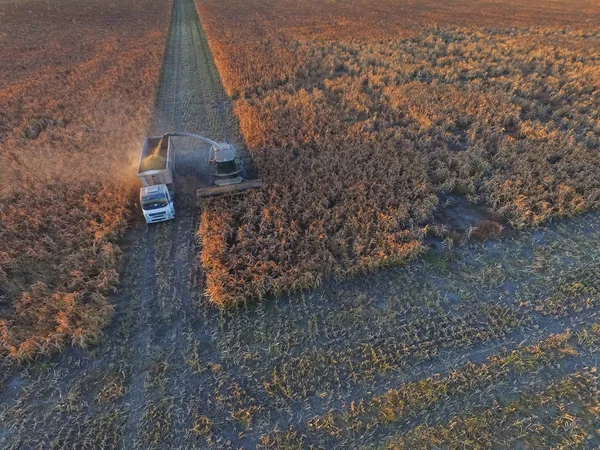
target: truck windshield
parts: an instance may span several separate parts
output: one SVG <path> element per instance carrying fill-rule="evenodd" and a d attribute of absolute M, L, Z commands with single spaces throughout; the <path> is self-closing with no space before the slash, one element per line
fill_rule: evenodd
<path fill-rule="evenodd" d="M 142 199 L 142 208 L 145 210 L 152 210 L 164 207 L 168 205 L 168 201 L 164 194 L 160 193 L 153 194 L 149 194 L 145 195 Z"/>

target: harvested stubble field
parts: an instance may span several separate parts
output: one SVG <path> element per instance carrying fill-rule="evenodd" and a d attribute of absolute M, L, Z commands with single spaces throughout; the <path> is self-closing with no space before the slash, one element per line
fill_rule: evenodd
<path fill-rule="evenodd" d="M 409 267 L 384 269 L 373 275 L 332 283 L 310 293 L 286 297 L 271 303 L 262 303 L 221 314 L 202 305 L 182 316 L 185 307 L 173 287 L 175 273 L 170 256 L 174 228 L 160 226 L 153 238 L 155 280 L 151 310 L 144 313 L 129 305 L 105 342 L 87 353 L 73 352 L 2 375 L 0 445 L 6 448 L 257 448 L 275 449 L 384 448 L 598 448 L 600 408 L 596 368 L 600 353 L 600 260 L 600 226 L 596 216 L 590 215 L 534 231 L 515 232 L 500 240 L 468 244 L 444 256 L 433 250 Z M 145 249 L 134 249 L 128 256 L 124 278 L 129 280 L 144 263 Z M 124 295 L 134 296 L 145 287 L 132 285 Z M 148 333 L 148 342 L 139 347 L 140 332 Z M 149 314 L 153 321 L 139 324 Z"/>
<path fill-rule="evenodd" d="M 95 340 L 102 328 L 111 320 L 112 308 L 106 297 L 119 284 L 118 265 L 121 254 L 116 242 L 125 230 L 136 179 L 132 164 L 140 137 L 144 134 L 157 84 L 168 24 L 168 5 L 142 0 L 109 3 L 101 1 L 80 2 L 67 0 L 57 2 L 1 0 L 0 5 L 0 51 L 2 58 L 0 73 L 0 163 L 2 170 L 0 193 L 0 354 L 23 359 L 72 344 L 85 345 Z"/>
<path fill-rule="evenodd" d="M 423 250 L 424 237 L 433 233 L 448 241 L 450 230 L 442 220 L 431 220 L 436 212 L 444 209 L 448 195 L 466 199 L 474 208 L 488 211 L 494 221 L 518 227 L 534 226 L 554 218 L 572 216 L 600 206 L 600 103 L 600 60 L 599 7 L 592 2 L 489 2 L 451 2 L 348 2 L 213 1 L 197 1 L 215 59 L 228 93 L 232 95 L 241 130 L 258 170 L 266 182 L 265 189 L 238 202 L 213 202 L 204 208 L 199 234 L 204 244 L 202 262 L 207 274 L 207 294 L 219 306 L 320 284 L 324 278 L 351 275 L 411 259 Z M 479 224 L 482 235 L 486 224 L 470 223 L 473 232 Z"/>
<path fill-rule="evenodd" d="M 481 1 L 474 13 L 473 1 L 403 3 L 379 1 L 297 2 L 197 1 L 219 70 L 215 67 L 192 0 L 175 0 L 150 132 L 156 134 L 168 128 L 184 129 L 238 142 L 232 108 L 266 188 L 262 192 L 224 202 L 194 203 L 194 153 L 179 153 L 177 220 L 148 227 L 137 221 L 122 242 L 124 261 L 118 294 L 110 298 L 117 312 L 98 345 L 66 350 L 19 366 L 11 359 L 0 360 L 0 449 L 120 448 L 318 449 L 429 448 L 599 448 L 600 412 L 597 371 L 600 352 L 600 220 L 593 210 L 597 200 L 593 141 L 598 137 L 597 93 L 598 6 L 591 2 Z M 247 298 L 314 285 L 322 277 L 322 287 L 225 310 L 215 309 Z M 209 300 L 195 260 L 193 231 L 199 227 Z M 421 251 L 413 262 L 351 277 L 345 276 L 405 259 Z M 141 20 L 149 4 L 130 2 L 128 21 Z M 125 8 L 95 4 L 90 11 L 118 12 Z M 234 102 L 231 109 L 219 80 L 219 72 Z M 506 190 L 494 180 L 514 174 Z M 115 114 L 126 108 L 120 92 Z M 102 66 L 116 70 L 119 59 Z M 529 94 L 542 84 L 539 98 Z M 150 52 L 153 41 L 139 43 Z M 143 125 L 130 123 L 134 134 Z"/>

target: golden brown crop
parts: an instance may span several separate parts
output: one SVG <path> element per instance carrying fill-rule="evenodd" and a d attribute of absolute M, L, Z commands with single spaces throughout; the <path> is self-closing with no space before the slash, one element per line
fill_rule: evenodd
<path fill-rule="evenodd" d="M 597 100 L 600 89 L 600 8 L 594 2 L 560 3 L 510 1 L 473 3 L 466 0 L 451 5 L 444 2 L 405 4 L 386 0 L 325 3 L 308 0 L 297 2 L 244 2 L 230 0 L 197 2 L 226 91 L 233 96 L 241 130 L 266 187 L 237 201 L 206 203 L 199 234 L 204 247 L 201 259 L 207 273 L 207 293 L 216 304 L 227 305 L 251 297 L 314 286 L 325 276 L 341 276 L 411 259 L 419 252 L 425 224 L 430 222 L 440 194 L 451 193 L 483 205 L 516 227 L 535 225 L 554 217 L 570 216 L 600 206 L 600 117 Z"/>
<path fill-rule="evenodd" d="M 120 251 L 115 243 L 125 228 L 134 180 L 131 150 L 136 149 L 148 117 L 158 77 L 168 19 L 167 5 L 138 0 L 110 4 L 93 1 L 85 4 L 69 1 L 51 3 L 36 1 L 22 3 L 3 2 L 3 33 L 0 37 L 3 59 L 0 75 L 0 164 L 3 178 L 0 188 L 0 353 L 22 359 L 71 343 L 83 345 L 94 339 L 112 314 L 106 296 L 117 285 Z"/>

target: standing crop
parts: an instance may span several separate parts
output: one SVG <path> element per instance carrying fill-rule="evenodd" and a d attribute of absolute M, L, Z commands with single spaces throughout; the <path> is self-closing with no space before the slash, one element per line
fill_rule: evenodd
<path fill-rule="evenodd" d="M 600 34 L 570 15 L 563 6 L 544 7 L 541 17 L 516 2 L 482 7 L 473 18 L 436 3 L 434 7 L 407 6 L 414 21 L 403 21 L 396 3 L 378 0 L 369 9 L 352 2 L 323 5 L 309 0 L 294 4 L 227 1 L 197 3 L 227 92 L 232 95 L 243 136 L 264 183 L 263 191 L 232 202 L 216 201 L 204 204 L 199 234 L 203 247 L 201 259 L 207 274 L 207 294 L 222 307 L 252 297 L 315 286 L 325 277 L 348 275 L 409 260 L 419 253 L 425 232 L 442 195 L 462 196 L 516 227 L 534 226 L 552 218 L 571 216 L 600 206 L 600 116 L 596 102 L 600 89 Z M 581 7 L 597 18 L 597 9 L 584 2 Z M 424 29 L 414 26 L 434 21 L 441 25 Z M 498 22 L 497 8 L 506 8 L 506 15 Z M 568 29 L 558 28 L 557 23 L 576 23 Z M 491 235 L 498 235 L 502 228 L 496 223 Z M 509 8 L 518 8 L 519 15 L 511 14 Z M 481 28 L 488 24 L 505 28 Z"/>
<path fill-rule="evenodd" d="M 3 62 L 0 72 L 0 161 L 3 175 L 0 193 L 0 354 L 23 359 L 73 343 L 83 345 L 95 339 L 111 316 L 112 309 L 105 297 L 117 286 L 120 251 L 116 244 L 126 225 L 134 179 L 129 150 L 135 149 L 148 117 L 157 80 L 166 29 L 165 6 L 135 1 L 108 5 L 103 2 L 83 5 L 67 0 L 50 4 L 37 1 L 24 4 L 3 3 L 3 31 L 11 38 L 3 41 Z"/>

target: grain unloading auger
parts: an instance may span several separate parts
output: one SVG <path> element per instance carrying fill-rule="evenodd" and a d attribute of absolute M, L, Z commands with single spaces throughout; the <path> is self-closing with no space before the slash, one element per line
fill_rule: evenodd
<path fill-rule="evenodd" d="M 240 160 L 233 145 L 229 143 L 219 143 L 200 135 L 183 132 L 170 132 L 160 136 L 146 137 L 142 149 L 137 175 L 143 186 L 140 191 L 140 203 L 147 223 L 161 222 L 175 218 L 174 201 L 174 180 L 175 170 L 173 145 L 171 141 L 171 137 L 188 137 L 198 139 L 210 145 L 208 161 L 213 166 L 213 186 L 197 189 L 197 197 L 202 198 L 226 196 L 240 194 L 252 189 L 260 189 L 262 185 L 261 179 L 247 180 L 242 177 L 242 168 Z"/>

